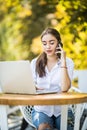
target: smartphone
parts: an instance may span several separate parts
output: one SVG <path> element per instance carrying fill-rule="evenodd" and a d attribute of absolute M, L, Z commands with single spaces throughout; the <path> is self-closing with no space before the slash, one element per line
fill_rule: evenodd
<path fill-rule="evenodd" d="M 61 52 L 60 54 L 61 49 L 56 49 L 56 52 L 60 51 L 58 52 L 60 53 L 56 53 L 59 59 L 61 58 Z M 59 47 L 59 44 L 58 44 L 56 48 Z M 60 46 L 61 46 L 61 45 L 60 44 Z"/>

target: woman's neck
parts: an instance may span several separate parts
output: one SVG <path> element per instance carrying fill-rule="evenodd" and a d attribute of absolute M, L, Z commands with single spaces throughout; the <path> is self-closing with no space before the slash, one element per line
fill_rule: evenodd
<path fill-rule="evenodd" d="M 57 62 L 58 60 L 59 59 L 55 56 L 56 57 L 52 56 L 48 56 L 47 59 L 48 62 Z"/>
<path fill-rule="evenodd" d="M 47 66 L 49 73 L 51 71 L 54 66 L 55 66 L 58 61 L 58 58 L 56 57 L 47 57 Z"/>

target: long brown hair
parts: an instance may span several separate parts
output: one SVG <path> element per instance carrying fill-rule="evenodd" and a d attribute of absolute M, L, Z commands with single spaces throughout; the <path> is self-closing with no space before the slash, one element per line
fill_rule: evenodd
<path fill-rule="evenodd" d="M 46 64 L 47 66 L 47 56 L 45 52 L 43 52 L 38 58 L 36 62 L 36 72 L 40 75 L 38 76 L 42 77 L 46 75 L 45 68 Z M 48 28 L 46 29 L 42 32 L 41 39 L 42 39 L 44 35 L 49 34 L 53 35 L 57 40 L 58 42 L 58 44 L 61 44 L 59 45 L 63 47 L 63 45 L 61 41 L 61 38 L 59 33 L 56 29 L 50 28 Z"/>

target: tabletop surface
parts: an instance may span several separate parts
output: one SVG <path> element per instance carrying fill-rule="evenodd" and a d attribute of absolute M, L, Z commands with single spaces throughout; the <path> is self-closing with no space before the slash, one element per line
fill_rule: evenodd
<path fill-rule="evenodd" d="M 70 92 L 68 93 L 66 92 L 64 93 L 48 94 L 37 95 L 33 95 L 17 94 L 0 94 L 0 104 L 7 105 L 62 105 L 71 104 L 75 104 L 87 102 L 87 94 L 85 93 L 74 93 Z"/>

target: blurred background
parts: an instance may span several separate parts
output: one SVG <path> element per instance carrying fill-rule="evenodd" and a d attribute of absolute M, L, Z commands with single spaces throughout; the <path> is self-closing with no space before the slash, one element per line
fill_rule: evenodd
<path fill-rule="evenodd" d="M 87 0 L 77 0 L 79 1 L 73 0 L 0 0 L 0 60 L 21 60 L 25 59 L 31 60 L 39 54 L 41 53 L 42 49 L 41 45 L 40 36 L 43 30 L 48 27 L 52 27 L 57 29 L 60 32 L 63 44 L 64 44 L 64 48 L 67 54 L 67 56 L 73 59 L 75 64 L 75 69 L 87 69 Z"/>

